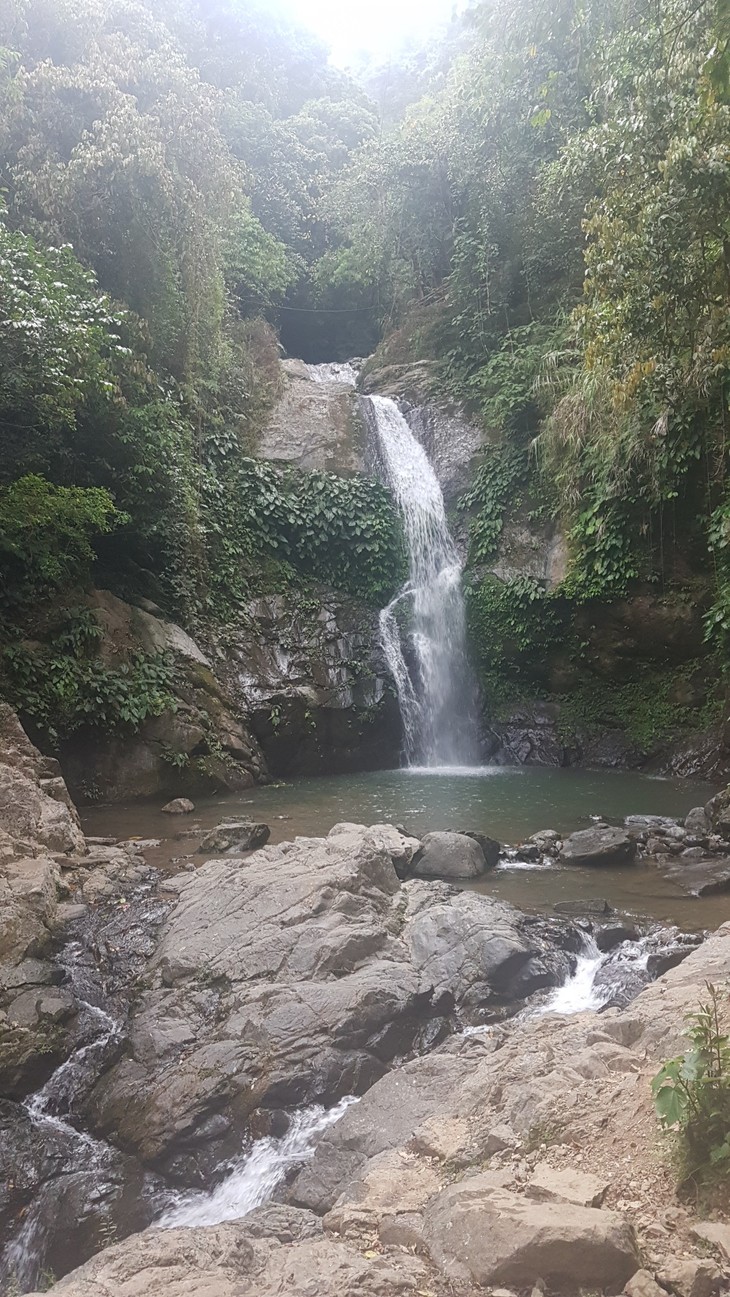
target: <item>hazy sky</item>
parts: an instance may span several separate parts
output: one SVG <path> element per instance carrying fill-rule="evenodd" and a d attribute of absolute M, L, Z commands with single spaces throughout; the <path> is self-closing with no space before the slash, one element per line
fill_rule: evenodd
<path fill-rule="evenodd" d="M 340 66 L 348 66 L 360 51 L 366 51 L 380 60 L 394 54 L 410 37 L 425 38 L 448 19 L 455 8 L 462 9 L 464 4 L 453 0 L 357 0 L 293 0 L 288 0 L 287 6 L 303 26 L 309 27 L 331 47 L 333 61 Z"/>

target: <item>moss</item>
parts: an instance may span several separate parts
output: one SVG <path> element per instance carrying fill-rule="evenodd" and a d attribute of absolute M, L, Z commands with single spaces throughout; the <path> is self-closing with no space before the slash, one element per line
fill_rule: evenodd
<path fill-rule="evenodd" d="M 723 713 L 722 691 L 719 687 L 719 664 L 715 664 L 718 674 L 717 688 L 711 689 L 705 698 L 696 702 L 681 701 L 684 686 L 699 669 L 711 679 L 713 667 L 704 661 L 688 663 L 672 671 L 645 668 L 635 680 L 623 683 L 608 682 L 588 673 L 570 693 L 555 697 L 560 704 L 559 731 L 564 738 L 572 738 L 577 732 L 588 735 L 604 733 L 606 729 L 620 729 L 642 750 L 649 752 L 667 740 L 678 735 L 707 729 L 720 720 Z"/>

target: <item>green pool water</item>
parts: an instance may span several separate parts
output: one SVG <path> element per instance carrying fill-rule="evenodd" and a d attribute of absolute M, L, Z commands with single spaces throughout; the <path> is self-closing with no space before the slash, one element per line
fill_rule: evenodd
<path fill-rule="evenodd" d="M 199 801 L 192 816 L 171 817 L 151 803 L 90 807 L 83 816 L 85 831 L 91 834 L 162 839 L 160 846 L 147 853 L 150 861 L 166 869 L 173 858 L 193 854 L 202 834 L 227 815 L 245 815 L 270 824 L 272 843 L 298 836 L 323 836 L 340 821 L 399 823 L 418 836 L 435 829 L 477 830 L 514 844 L 540 829 L 551 828 L 566 832 L 590 825 L 592 815 L 620 822 L 628 813 L 684 816 L 691 807 L 704 803 L 716 789 L 710 784 L 623 772 L 497 767 L 472 770 L 432 772 L 397 770 L 305 779 Z M 665 879 L 657 866 L 640 864 L 622 868 L 501 868 L 476 886 L 526 909 L 550 910 L 557 900 L 604 897 L 618 910 L 676 923 L 686 928 L 713 927 L 730 918 L 730 895 L 696 900 Z"/>

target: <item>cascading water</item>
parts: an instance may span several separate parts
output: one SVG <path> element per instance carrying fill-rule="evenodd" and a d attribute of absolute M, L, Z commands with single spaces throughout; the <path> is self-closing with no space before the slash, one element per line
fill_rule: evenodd
<path fill-rule="evenodd" d="M 237 1160 L 224 1180 L 211 1193 L 201 1192 L 181 1195 L 156 1224 L 161 1228 L 207 1226 L 238 1219 L 269 1200 L 290 1169 L 303 1163 L 313 1156 L 319 1136 L 337 1121 L 356 1099 L 350 1095 L 328 1110 L 317 1104 L 294 1115 L 288 1130 L 282 1137 L 269 1137 L 257 1141 L 249 1154 Z"/>
<path fill-rule="evenodd" d="M 396 686 L 403 724 L 405 753 L 408 764 L 432 768 L 476 765 L 477 743 L 474 716 L 475 693 L 466 648 L 465 610 L 461 586 L 461 562 L 448 528 L 442 491 L 432 465 L 396 403 L 387 397 L 362 397 L 364 412 L 377 437 L 385 469 L 402 515 L 409 562 L 409 580 L 404 588 L 380 615 L 381 643 Z M 407 601 L 411 603 L 411 640 L 415 669 L 410 672 L 403 649 L 396 610 Z"/>

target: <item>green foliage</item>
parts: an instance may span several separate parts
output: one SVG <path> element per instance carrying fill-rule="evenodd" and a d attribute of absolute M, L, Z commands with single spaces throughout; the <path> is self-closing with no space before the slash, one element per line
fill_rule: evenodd
<path fill-rule="evenodd" d="M 71 609 L 52 635 L 43 644 L 11 643 L 0 653 L 0 683 L 3 695 L 32 725 L 55 744 L 83 728 L 92 728 L 108 733 L 116 731 L 136 732 L 147 719 L 176 707 L 172 691 L 174 664 L 169 655 L 138 652 L 125 661 L 109 664 L 98 657 L 98 648 L 102 632 L 94 616 L 87 608 Z"/>
<path fill-rule="evenodd" d="M 506 696 L 522 685 L 544 690 L 545 681 L 539 677 L 550 650 L 563 642 L 566 632 L 568 606 L 559 595 L 547 593 L 537 582 L 525 577 L 506 582 L 487 575 L 480 581 L 468 585 L 465 589 L 468 627 L 488 705 L 495 706 Z"/>
<path fill-rule="evenodd" d="M 2 563 L 0 582 L 0 606 L 6 614 L 20 606 L 26 606 L 66 586 L 86 580 L 94 557 L 91 539 L 109 532 L 126 519 L 116 508 L 108 492 L 99 488 L 55 487 L 38 475 L 29 475 L 0 490 L 0 556 Z"/>
<path fill-rule="evenodd" d="M 458 503 L 459 511 L 473 514 L 469 526 L 470 546 L 470 563 L 477 564 L 487 562 L 494 554 L 497 548 L 507 507 L 514 508 L 518 502 L 520 490 L 524 486 L 527 476 L 526 454 L 517 447 L 508 445 L 503 448 L 490 448 L 486 453 L 484 461 L 476 471 L 471 486 L 461 497 Z"/>
<path fill-rule="evenodd" d="M 652 753 L 664 741 L 683 732 L 700 731 L 718 722 L 722 714 L 721 694 L 712 692 L 701 706 L 692 706 L 680 701 L 693 674 L 700 671 L 705 679 L 717 672 L 719 679 L 721 663 L 702 661 L 689 663 L 675 670 L 661 669 L 645 666 L 638 669 L 633 679 L 621 682 L 602 680 L 584 669 L 569 693 L 559 695 L 560 709 L 560 729 L 566 740 L 579 734 L 600 735 L 608 729 L 619 729 L 645 753 Z"/>
<path fill-rule="evenodd" d="M 691 1047 L 685 1054 L 666 1063 L 652 1080 L 652 1094 L 656 1111 L 662 1128 L 677 1135 L 682 1161 L 683 1179 L 701 1181 L 720 1174 L 726 1177 L 730 1168 L 730 1040 L 721 1023 L 721 1008 L 728 995 L 707 982 L 707 998 L 689 1018 L 687 1033 Z"/>
<path fill-rule="evenodd" d="M 213 600 L 237 590 L 242 598 L 248 590 L 252 571 L 264 557 L 288 564 L 290 572 L 312 577 L 378 606 L 387 601 L 404 577 L 405 563 L 398 519 L 389 493 L 377 482 L 358 476 L 345 478 L 329 473 L 300 473 L 251 459 L 240 459 L 228 489 L 209 510 L 211 517 L 217 517 L 220 534 L 220 565 L 213 579 Z"/>

